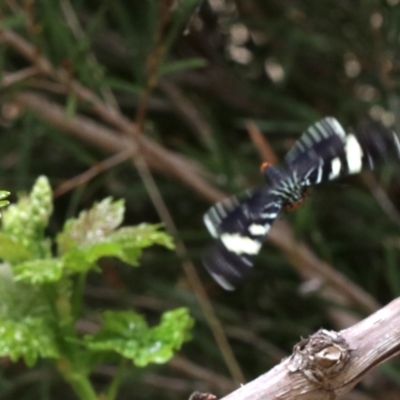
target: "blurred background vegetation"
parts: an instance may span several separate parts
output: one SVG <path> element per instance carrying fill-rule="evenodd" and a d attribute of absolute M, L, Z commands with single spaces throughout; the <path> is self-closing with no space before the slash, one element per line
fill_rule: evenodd
<path fill-rule="evenodd" d="M 399 165 L 389 164 L 377 171 L 316 188 L 302 209 L 280 218 L 246 282 L 234 293 L 225 293 L 203 270 L 199 257 L 209 238 L 201 220 L 205 210 L 220 197 L 263 183 L 258 167 L 264 157 L 280 161 L 303 129 L 325 115 L 335 116 L 347 128 L 371 117 L 400 132 L 399 76 L 400 36 L 400 1 L 396 0 L 279 1 L 251 0 L 4 0 L 0 2 L 0 189 L 9 190 L 15 200 L 16 193 L 29 189 L 39 174 L 48 176 L 55 191 L 55 208 L 49 234 L 59 231 L 65 219 L 107 196 L 126 199 L 126 224 L 163 221 L 179 238 L 178 254 L 152 249 L 144 254 L 141 267 L 133 270 L 112 259 L 103 261 L 102 274 L 91 275 L 85 293 L 88 317 L 106 307 L 118 309 L 134 308 L 155 321 L 163 310 L 186 306 L 196 320 L 192 339 L 169 364 L 142 369 L 131 366 L 122 381 L 120 399 L 187 398 L 193 390 L 208 391 L 221 395 L 268 370 L 288 354 L 299 339 L 322 327 L 339 330 L 362 318 L 400 294 L 399 250 L 400 194 Z M 74 394 L 44 360 L 31 370 L 2 358 L 0 370 L 0 399 L 73 399 Z M 365 399 L 400 398 L 400 364 L 396 359 L 365 379 L 348 398 Z M 93 373 L 92 380 L 100 392 L 116 373 L 114 366 L 104 365 Z M 93 326 L 84 317 L 77 328 L 87 334 Z M 336 282 L 342 273 L 349 281 Z M 296 247 L 301 240 L 307 247 Z"/>

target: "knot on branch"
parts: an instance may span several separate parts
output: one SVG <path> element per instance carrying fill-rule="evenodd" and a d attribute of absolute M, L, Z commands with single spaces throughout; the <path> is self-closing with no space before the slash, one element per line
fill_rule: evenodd
<path fill-rule="evenodd" d="M 332 379 L 342 371 L 345 367 L 350 358 L 350 350 L 348 344 L 340 334 L 334 331 L 320 330 L 307 339 L 303 339 L 293 348 L 293 353 L 289 360 L 288 368 L 290 372 L 301 372 L 308 380 L 313 382 L 326 389 L 333 389 L 335 385 Z"/>

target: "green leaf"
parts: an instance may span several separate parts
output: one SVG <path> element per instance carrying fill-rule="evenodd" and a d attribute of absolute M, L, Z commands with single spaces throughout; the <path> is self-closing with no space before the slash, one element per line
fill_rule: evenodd
<path fill-rule="evenodd" d="M 59 353 L 53 331 L 45 320 L 41 318 L 26 317 L 17 321 L 6 319 L 0 319 L 0 357 L 9 356 L 14 362 L 21 358 L 23 358 L 28 367 L 32 367 L 36 362 L 39 357 L 46 358 L 59 358 Z"/>
<path fill-rule="evenodd" d="M 119 90 L 137 95 L 141 95 L 143 88 L 142 86 L 133 84 L 131 82 L 116 78 L 112 77 L 105 79 L 105 83 L 112 89 Z"/>
<path fill-rule="evenodd" d="M 0 264 L 0 318 L 7 318 L 15 320 L 22 319 L 28 316 L 41 317 L 51 319 L 53 315 L 52 310 L 52 306 L 48 304 L 48 299 L 40 286 L 36 286 L 28 285 L 22 282 L 16 282 L 13 275 L 13 271 L 8 264 L 2 263 L 4 264 Z"/>
<path fill-rule="evenodd" d="M 15 274 L 15 281 L 22 281 L 33 284 L 41 284 L 51 282 L 55 282 L 61 279 L 64 265 L 63 260 L 56 258 L 50 259 L 40 259 L 28 261 L 17 265 L 13 267 Z"/>
<path fill-rule="evenodd" d="M 172 239 L 167 233 L 160 231 L 161 224 L 142 224 L 135 227 L 123 227 L 112 233 L 107 237 L 100 238 L 102 241 L 84 246 L 72 248 L 63 254 L 63 258 L 65 267 L 75 272 L 85 272 L 92 268 L 96 268 L 96 262 L 102 257 L 116 257 L 133 266 L 137 266 L 142 253 L 143 248 L 156 244 L 164 246 L 171 249 L 174 247 Z"/>
<path fill-rule="evenodd" d="M 159 230 L 162 228 L 162 224 L 142 224 L 132 227 L 124 227 L 115 232 L 110 236 L 110 240 L 116 241 L 122 244 L 127 248 L 134 247 L 144 248 L 156 244 L 163 246 L 169 249 L 174 249 L 174 245 L 172 237 L 168 233 Z"/>
<path fill-rule="evenodd" d="M 88 335 L 84 337 L 87 347 L 93 351 L 98 352 L 116 352 L 127 358 L 131 359 L 137 366 L 143 367 L 151 363 L 163 363 L 167 362 L 189 337 L 189 331 L 193 324 L 193 319 L 189 316 L 187 308 L 180 308 L 175 310 L 167 312 L 162 315 L 160 324 L 152 328 L 148 327 L 143 317 L 131 311 L 106 311 L 103 315 L 103 325 L 101 330 L 95 335 Z"/>
<path fill-rule="evenodd" d="M 38 357 L 47 357 L 54 358 L 58 356 L 58 352 L 53 328 L 54 316 L 51 305 L 41 288 L 25 284 L 21 282 L 15 282 L 12 269 L 6 264 L 0 264 L 0 356 L 9 356 L 14 361 L 22 357 L 29 366 L 33 365 Z"/>
<path fill-rule="evenodd" d="M 120 258 L 127 263 L 135 266 L 138 264 L 138 260 L 141 255 L 141 249 L 157 244 L 165 247 L 169 249 L 173 249 L 174 245 L 172 237 L 165 232 L 158 230 L 163 226 L 160 224 L 141 224 L 134 227 L 124 227 L 116 231 L 110 236 L 110 240 L 117 242 L 121 247 L 121 253 Z"/>
<path fill-rule="evenodd" d="M 123 257 L 123 252 L 120 245 L 118 243 L 106 242 L 95 244 L 81 248 L 75 248 L 70 250 L 63 255 L 64 264 L 66 268 L 75 272 L 85 272 L 92 268 L 97 268 L 95 262 L 102 257 L 108 257 L 113 256 L 121 258 Z"/>
<path fill-rule="evenodd" d="M 78 218 L 68 220 L 64 226 L 63 232 L 57 236 L 57 240 L 60 253 L 62 254 L 75 247 L 81 247 L 92 244 L 101 242 L 122 223 L 123 216 L 125 209 L 123 200 L 113 202 L 111 198 L 106 198 L 99 203 L 95 203 L 92 208 L 81 212 Z"/>
<path fill-rule="evenodd" d="M 10 202 L 7 200 L 3 200 L 6 198 L 10 195 L 10 192 L 6 191 L 4 191 L 0 190 L 0 208 L 3 207 L 7 206 Z"/>
<path fill-rule="evenodd" d="M 76 95 L 72 94 L 69 94 L 67 98 L 67 104 L 65 112 L 65 115 L 66 119 L 70 119 L 71 118 L 76 114 L 77 104 L 77 99 Z"/>
<path fill-rule="evenodd" d="M 3 232 L 17 242 L 21 243 L 23 247 L 30 250 L 36 256 L 42 258 L 50 255 L 50 244 L 48 240 L 44 239 L 44 232 L 53 209 L 51 188 L 46 177 L 41 176 L 37 179 L 29 196 L 22 196 L 19 200 L 17 204 L 13 204 L 3 211 Z"/>
<path fill-rule="evenodd" d="M 180 72 L 189 69 L 202 68 L 206 66 L 207 66 L 207 61 L 205 59 L 199 58 L 193 58 L 191 59 L 186 59 L 168 63 L 160 67 L 160 76 L 168 75 L 168 74 Z"/>
<path fill-rule="evenodd" d="M 0 233 L 0 258 L 8 262 L 12 263 L 16 263 L 24 261 L 32 258 L 33 256 L 32 252 L 27 248 L 26 248 L 24 244 L 19 242 L 12 237 L 1 232 Z"/>

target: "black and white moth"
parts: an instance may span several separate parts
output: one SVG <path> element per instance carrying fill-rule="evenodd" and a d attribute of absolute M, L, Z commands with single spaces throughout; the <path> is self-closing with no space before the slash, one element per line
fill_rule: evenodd
<path fill-rule="evenodd" d="M 214 279 L 226 290 L 234 290 L 246 271 L 253 265 L 253 257 L 259 253 L 264 240 L 281 209 L 288 210 L 294 209 L 302 204 L 308 187 L 326 181 L 337 179 L 344 176 L 358 173 L 364 169 L 374 169 L 376 164 L 390 157 L 400 158 L 400 143 L 395 133 L 385 128 L 380 123 L 370 123 L 361 127 L 354 132 L 346 134 L 343 128 L 335 118 L 326 117 L 307 129 L 286 156 L 282 169 L 267 163 L 263 164 L 262 172 L 269 185 L 247 191 L 241 198 L 230 197 L 212 206 L 204 216 L 204 223 L 215 241 L 203 258 L 203 263 Z"/>

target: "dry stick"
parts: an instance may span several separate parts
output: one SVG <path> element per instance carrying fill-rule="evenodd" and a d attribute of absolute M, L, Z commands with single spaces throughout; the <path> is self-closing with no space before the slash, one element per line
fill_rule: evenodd
<path fill-rule="evenodd" d="M 324 330 L 318 332 L 295 346 L 293 355 L 286 359 L 265 374 L 220 400 L 332 400 L 352 389 L 367 373 L 400 353 L 400 297 L 372 315 L 349 328 L 338 333 Z"/>
<path fill-rule="evenodd" d="M 53 191 L 53 197 L 56 198 L 79 186 L 81 186 L 85 184 L 101 173 L 108 170 L 117 165 L 132 158 L 132 155 L 138 150 L 134 147 L 135 148 L 129 148 L 114 155 L 98 163 L 89 169 L 82 173 L 64 182 L 55 189 Z"/>
<path fill-rule="evenodd" d="M 46 58 L 37 54 L 34 47 L 13 32 L 6 30 L 0 30 L 0 39 L 16 48 L 26 57 L 33 62 L 46 74 L 63 83 L 82 100 L 91 102 L 94 110 L 99 116 L 118 127 L 124 133 L 134 138 L 143 151 L 144 144 L 150 140 L 138 134 L 138 126 L 133 124 L 116 110 L 104 105 L 96 95 L 78 83 L 74 81 L 61 69 L 55 70 Z M 237 384 L 244 382 L 244 377 L 241 371 L 221 325 L 216 315 L 194 267 L 190 261 L 184 261 L 183 267 L 188 279 L 194 290 L 223 356 L 233 378 Z M 138 171 L 152 199 L 153 203 L 171 234 L 179 241 L 177 230 L 161 196 L 148 167 L 141 155 L 133 160 Z M 156 82 L 153 78 L 146 95 L 142 101 L 141 110 L 137 117 L 141 126 L 146 114 L 147 97 L 151 94 L 150 90 Z M 179 254 L 183 259 L 187 252 L 182 242 L 177 248 Z M 153 144 L 146 149 L 154 153 L 158 147 Z M 160 60 L 161 55 L 158 50 L 153 62 Z M 187 175 L 188 170 L 184 171 L 179 166 L 176 171 Z M 163 18 L 163 23 L 167 23 L 167 19 Z M 157 162 L 161 161 L 156 157 Z"/>
<path fill-rule="evenodd" d="M 40 71 L 36 66 L 31 66 L 33 67 L 28 67 L 26 68 L 13 73 L 3 73 L 3 75 L 0 81 L 0 88 L 5 88 L 9 86 L 14 85 L 20 82 L 37 75 L 41 72 Z"/>
<path fill-rule="evenodd" d="M 267 141 L 254 121 L 248 120 L 246 123 L 246 127 L 249 135 L 255 147 L 258 151 L 260 155 L 262 160 L 269 162 L 273 164 L 277 164 L 277 159 L 276 155 L 274 151 Z"/>
<path fill-rule="evenodd" d="M 368 313 L 374 312 L 379 308 L 379 304 L 370 295 L 337 271 L 327 263 L 317 258 L 305 244 L 295 240 L 288 224 L 283 221 L 276 221 L 269 234 L 268 238 L 287 255 L 298 272 L 307 279 L 318 278 L 330 284 L 332 288 L 340 292 Z M 32 110 L 46 120 L 63 131 L 74 135 L 85 141 L 103 149 L 108 152 L 120 152 L 132 145 L 131 141 L 118 135 L 118 131 L 112 130 L 86 117 L 76 115 L 69 119 L 65 118 L 64 109 L 50 101 L 43 96 L 31 93 L 20 93 L 14 98 L 22 105 Z M 163 174 L 169 174 L 185 183 L 201 196 L 211 202 L 215 202 L 227 196 L 227 194 L 218 190 L 204 179 L 206 173 L 199 168 L 193 168 L 193 164 L 184 157 L 161 147 L 156 143 L 144 136 L 138 136 L 137 142 L 148 164 L 153 168 Z"/>

